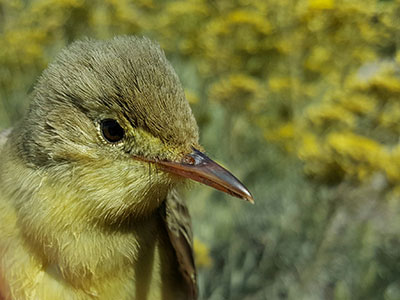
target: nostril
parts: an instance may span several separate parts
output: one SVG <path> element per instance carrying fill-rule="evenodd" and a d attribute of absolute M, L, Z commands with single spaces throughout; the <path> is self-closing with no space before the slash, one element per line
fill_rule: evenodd
<path fill-rule="evenodd" d="M 192 155 L 193 154 L 184 156 L 183 160 L 182 158 L 182 163 L 191 165 L 195 165 L 196 164 L 196 160 L 195 159 Z"/>
<path fill-rule="evenodd" d="M 210 160 L 207 156 L 198 150 L 194 148 L 193 147 L 193 152 L 189 155 L 185 156 L 189 158 L 190 158 L 190 164 L 196 166 L 198 166 L 204 163 L 208 160 Z"/>

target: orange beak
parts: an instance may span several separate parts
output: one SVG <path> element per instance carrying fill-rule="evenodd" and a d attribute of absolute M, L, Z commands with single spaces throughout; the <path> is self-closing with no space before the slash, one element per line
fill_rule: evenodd
<path fill-rule="evenodd" d="M 181 163 L 165 161 L 153 161 L 159 166 L 161 170 L 187 178 L 194 180 L 234 196 L 248 201 L 254 205 L 254 198 L 245 186 L 232 174 L 227 170 L 209 158 L 203 153 L 198 150 L 193 148 L 193 152 L 185 156 Z"/>

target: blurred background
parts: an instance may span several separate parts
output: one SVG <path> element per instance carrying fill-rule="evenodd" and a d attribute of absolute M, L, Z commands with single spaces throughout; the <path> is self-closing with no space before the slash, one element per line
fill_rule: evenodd
<path fill-rule="evenodd" d="M 201 299 L 400 299 L 400 0 L 394 0 L 190 0 L 137 0 L 0 0 L 0 128 L 7 128 L 19 120 L 27 107 L 31 90 L 41 72 L 60 50 L 73 41 L 87 36 L 100 39 L 107 39 L 120 34 L 147 35 L 161 44 L 181 79 L 201 130 L 201 140 L 209 155 L 230 169 L 250 188 L 257 203 L 253 206 L 204 186 L 193 184 L 193 189 L 186 194 L 193 218 Z"/>

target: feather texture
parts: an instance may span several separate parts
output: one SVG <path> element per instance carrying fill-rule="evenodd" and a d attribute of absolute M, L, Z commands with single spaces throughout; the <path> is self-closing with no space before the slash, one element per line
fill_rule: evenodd
<path fill-rule="evenodd" d="M 174 189 L 169 193 L 165 202 L 160 211 L 166 227 L 170 241 L 174 249 L 177 259 L 180 271 L 185 281 L 187 287 L 188 297 L 187 299 L 197 299 L 197 277 L 195 263 L 193 253 L 193 241 L 191 225 L 191 218 L 187 207 L 183 199 L 179 196 L 177 191 Z"/>

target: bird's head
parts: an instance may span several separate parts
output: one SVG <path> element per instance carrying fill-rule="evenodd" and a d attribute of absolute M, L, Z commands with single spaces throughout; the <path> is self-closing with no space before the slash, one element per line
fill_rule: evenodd
<path fill-rule="evenodd" d="M 43 74 L 37 83 L 30 109 L 19 130 L 21 138 L 17 139 L 19 152 L 27 165 L 40 171 L 51 186 L 64 186 L 66 193 L 72 193 L 94 210 L 99 217 L 114 219 L 132 214 L 146 215 L 159 206 L 170 188 L 187 178 L 196 180 L 241 198 L 253 201 L 250 193 L 236 178 L 202 153 L 198 140 L 198 128 L 178 78 L 159 46 L 146 38 L 128 37 L 118 37 L 108 41 L 87 40 L 76 42 L 62 52 Z"/>

